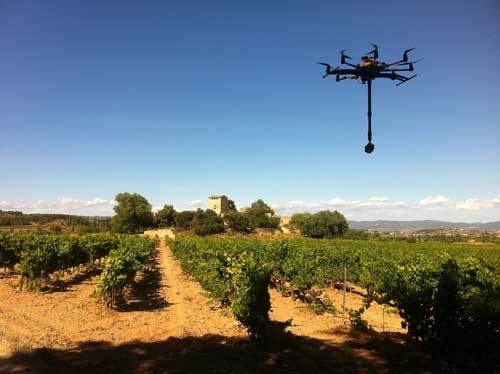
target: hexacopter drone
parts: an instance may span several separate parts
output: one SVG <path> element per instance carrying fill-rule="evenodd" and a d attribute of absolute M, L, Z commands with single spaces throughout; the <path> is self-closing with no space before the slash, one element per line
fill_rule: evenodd
<path fill-rule="evenodd" d="M 336 82 L 346 79 L 360 79 L 363 84 L 368 83 L 368 143 L 365 147 L 365 153 L 372 153 L 375 147 L 371 142 L 372 138 L 371 123 L 371 82 L 377 78 L 386 78 L 399 81 L 396 86 L 400 85 L 417 76 L 416 74 L 409 77 L 404 76 L 395 72 L 410 71 L 414 71 L 414 64 L 419 61 L 408 61 L 408 53 L 415 48 L 405 49 L 402 59 L 391 63 L 385 63 L 378 60 L 378 49 L 377 45 L 373 44 L 374 49 L 366 54 L 372 57 L 362 56 L 360 64 L 352 64 L 346 61 L 352 58 L 344 54 L 345 50 L 341 50 L 341 64 L 350 66 L 353 69 L 340 69 L 339 65 L 334 70 L 329 64 L 321 62 L 317 63 L 326 67 L 326 73 L 322 76 L 325 78 L 330 75 L 336 75 Z M 407 66 L 407 68 L 397 68 L 401 66 Z M 395 68 L 390 67 L 395 66 Z"/>

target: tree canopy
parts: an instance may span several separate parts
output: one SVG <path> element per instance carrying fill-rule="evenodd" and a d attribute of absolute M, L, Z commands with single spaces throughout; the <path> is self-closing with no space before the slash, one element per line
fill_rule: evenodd
<path fill-rule="evenodd" d="M 330 211 L 323 211 L 313 214 L 308 213 L 296 214 L 292 216 L 290 223 L 292 227 L 299 229 L 302 235 L 314 238 L 332 238 L 342 236 L 348 229 L 348 225 L 344 216 L 337 211 L 332 212 Z"/>
<path fill-rule="evenodd" d="M 220 233 L 224 232 L 224 224 L 222 218 L 218 216 L 215 212 L 209 209 L 203 211 L 202 209 L 198 209 L 194 214 L 193 223 L 193 227 L 196 235 L 204 236 L 207 235 Z"/>
<path fill-rule="evenodd" d="M 234 201 L 235 200 L 228 199 L 228 207 L 230 211 L 237 211 L 236 205 Z"/>
<path fill-rule="evenodd" d="M 162 209 L 155 213 L 155 221 L 158 227 L 170 227 L 175 226 L 176 212 L 173 206 L 171 205 L 166 205 L 168 204 L 164 205 Z"/>
<path fill-rule="evenodd" d="M 273 209 L 264 202 L 264 201 L 260 199 L 255 202 L 251 204 L 250 208 L 247 209 L 244 214 L 248 219 L 252 227 L 257 228 L 272 228 L 274 229 L 279 227 L 280 220 L 279 217 L 275 217 Z"/>
<path fill-rule="evenodd" d="M 111 221 L 113 231 L 121 233 L 138 233 L 143 231 L 145 227 L 150 227 L 153 223 L 152 205 L 142 196 L 136 193 L 118 193 L 115 198 L 117 204 L 114 208 L 115 214 Z"/>
<path fill-rule="evenodd" d="M 236 211 L 230 211 L 224 214 L 224 221 L 226 224 L 228 229 L 235 232 L 249 233 L 253 231 L 253 229 L 251 225 L 247 215 L 243 213 L 240 213 Z"/>
<path fill-rule="evenodd" d="M 192 228 L 192 224 L 195 213 L 194 211 L 180 211 L 182 212 L 177 212 L 175 216 L 175 226 L 177 229 L 184 230 L 188 230 Z"/>

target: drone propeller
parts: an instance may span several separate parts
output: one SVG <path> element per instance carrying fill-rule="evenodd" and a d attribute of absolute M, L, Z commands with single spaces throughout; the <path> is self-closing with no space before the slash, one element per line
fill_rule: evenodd
<path fill-rule="evenodd" d="M 341 51 L 341 57 L 344 59 L 352 59 L 351 57 L 344 54 L 345 50 L 346 51 L 345 49 Z"/>
<path fill-rule="evenodd" d="M 346 61 L 346 59 L 352 59 L 351 57 L 344 54 L 345 50 L 345 49 L 341 51 L 341 64 L 347 64 Z"/>
<path fill-rule="evenodd" d="M 416 48 L 411 48 L 406 50 L 405 50 L 403 54 L 403 60 L 401 61 L 406 62 L 408 61 L 408 53 L 414 50 Z"/>
<path fill-rule="evenodd" d="M 322 65 L 326 67 L 326 74 L 324 74 L 322 78 L 326 78 L 327 76 L 332 74 L 333 72 L 339 68 L 339 66 L 332 70 L 331 65 L 330 65 L 327 63 L 318 62 L 318 64 Z"/>
<path fill-rule="evenodd" d="M 374 44 L 370 44 L 375 48 L 371 51 L 366 53 L 367 54 L 373 54 L 373 58 L 376 59 L 378 59 L 378 46 Z"/>

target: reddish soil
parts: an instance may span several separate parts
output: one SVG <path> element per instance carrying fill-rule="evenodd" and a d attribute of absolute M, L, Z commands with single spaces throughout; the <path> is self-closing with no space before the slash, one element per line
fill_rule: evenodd
<path fill-rule="evenodd" d="M 326 314 L 317 316 L 301 303 L 281 296 L 275 290 L 271 290 L 272 306 L 271 325 L 265 347 L 256 347 L 249 341 L 245 329 L 239 326 L 227 311 L 219 309 L 217 304 L 209 299 L 199 285 L 186 277 L 162 239 L 155 260 L 156 273 L 140 276 L 136 285 L 129 293 L 129 302 L 119 311 L 108 310 L 93 295 L 97 273 L 81 272 L 65 278 L 55 287 L 40 294 L 16 290 L 15 285 L 18 281 L 18 275 L 0 275 L 0 373 L 132 372 L 137 373 L 230 373 L 275 372 L 293 373 L 370 372 L 460 371 L 442 362 L 433 361 L 405 342 L 398 315 L 385 314 L 385 333 L 381 333 L 382 307 L 377 305 L 369 309 L 364 316 L 375 331 L 368 333 L 350 333 L 349 328 L 342 325 L 341 316 Z M 330 289 L 327 293 L 340 311 L 342 291 Z M 348 294 L 348 307 L 354 308 L 361 305 L 361 296 L 354 292 Z"/>

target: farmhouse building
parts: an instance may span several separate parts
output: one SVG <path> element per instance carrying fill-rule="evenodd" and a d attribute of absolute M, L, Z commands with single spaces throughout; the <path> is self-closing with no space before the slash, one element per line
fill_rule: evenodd
<path fill-rule="evenodd" d="M 289 225 L 290 221 L 291 221 L 291 217 L 289 216 L 281 216 L 280 219 L 280 226 L 284 226 Z"/>

